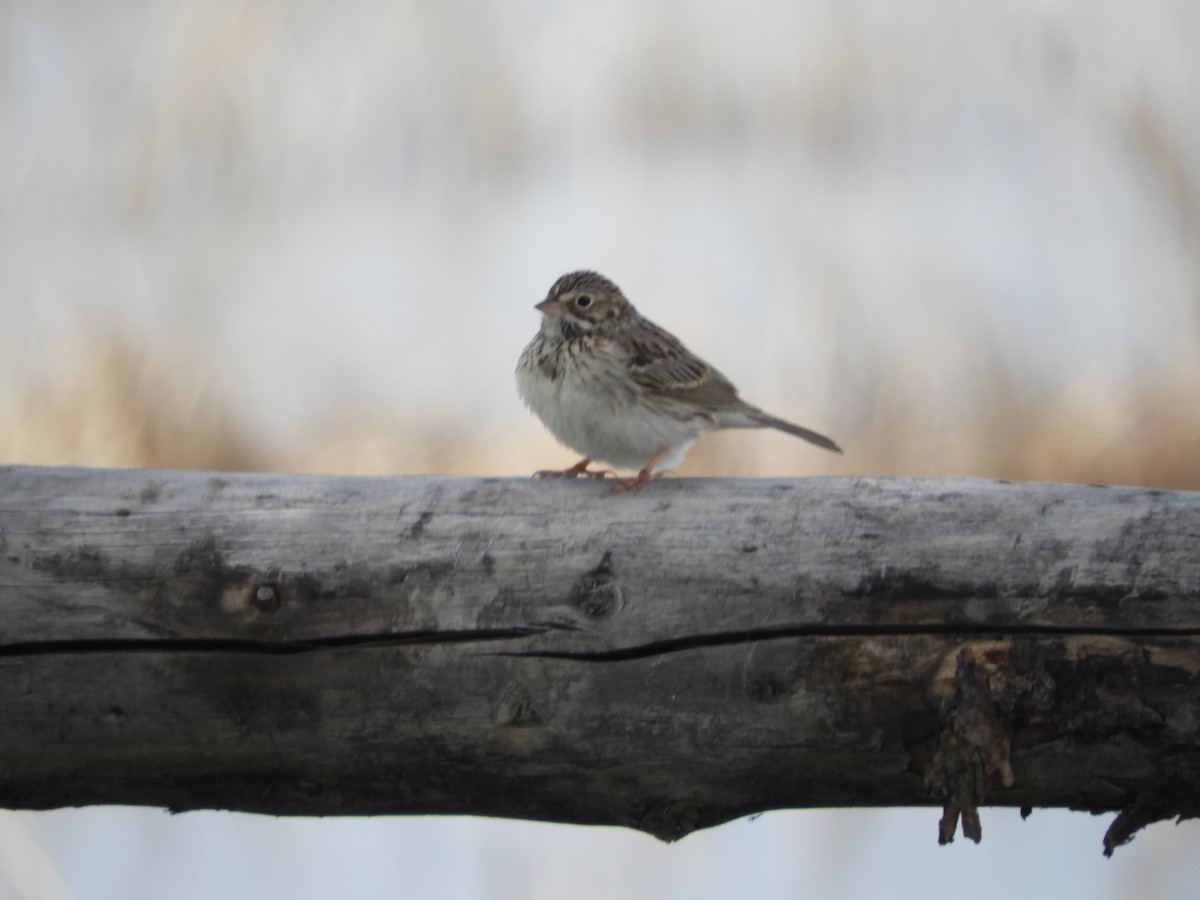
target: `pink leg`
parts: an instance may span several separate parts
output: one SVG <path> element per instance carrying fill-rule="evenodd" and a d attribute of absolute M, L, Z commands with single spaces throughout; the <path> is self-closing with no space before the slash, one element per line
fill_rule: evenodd
<path fill-rule="evenodd" d="M 663 448 L 655 454 L 643 469 L 635 477 L 628 479 L 619 479 L 610 489 L 609 493 L 617 493 L 638 489 L 647 483 L 662 478 L 667 472 L 653 472 L 654 467 L 664 458 L 670 448 Z"/>
<path fill-rule="evenodd" d="M 585 456 L 580 462 L 564 470 L 541 470 L 534 473 L 534 478 L 574 478 L 578 477 L 597 478 L 603 478 L 612 473 L 611 470 L 587 470 L 592 460 Z"/>

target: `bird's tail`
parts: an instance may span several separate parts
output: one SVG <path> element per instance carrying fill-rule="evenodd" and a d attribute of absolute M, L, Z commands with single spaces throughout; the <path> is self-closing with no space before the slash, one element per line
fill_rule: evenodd
<path fill-rule="evenodd" d="M 752 417 L 754 421 L 764 427 L 770 427 L 802 439 L 818 446 L 840 454 L 843 450 L 830 438 L 809 429 L 796 425 L 758 410 Z"/>

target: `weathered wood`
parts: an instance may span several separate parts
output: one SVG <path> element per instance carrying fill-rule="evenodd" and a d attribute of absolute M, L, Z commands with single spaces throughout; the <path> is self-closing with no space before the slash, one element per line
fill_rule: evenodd
<path fill-rule="evenodd" d="M 444 812 L 629 825 L 668 839 L 760 809 L 838 805 L 945 805 L 944 840 L 959 817 L 974 838 L 977 802 L 1127 811 L 1111 842 L 1146 821 L 1200 809 L 1200 494 L 1086 486 L 911 479 L 667 480 L 615 497 L 601 483 L 449 478 L 331 478 L 6 467 L 0 479 L 0 805 L 23 809 L 114 802 L 304 814 Z"/>

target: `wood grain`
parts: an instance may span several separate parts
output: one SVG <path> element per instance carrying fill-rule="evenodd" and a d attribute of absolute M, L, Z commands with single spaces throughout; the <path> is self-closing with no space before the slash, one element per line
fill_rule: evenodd
<path fill-rule="evenodd" d="M 937 805 L 968 823 L 977 803 L 1051 806 L 1188 816 L 1200 805 L 1200 494 L 1092 486 L 911 479 L 668 480 L 612 497 L 602 483 L 450 478 L 350 478 L 4 467 L 0 475 L 0 802 L 15 809 L 116 802 L 293 814 L 466 813 L 632 826 L 669 839 L 761 809 L 841 805 Z"/>

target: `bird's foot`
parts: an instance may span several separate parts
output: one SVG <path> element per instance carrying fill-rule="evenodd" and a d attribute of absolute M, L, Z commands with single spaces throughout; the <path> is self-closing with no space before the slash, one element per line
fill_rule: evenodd
<path fill-rule="evenodd" d="M 614 475 L 613 471 L 608 469 L 596 470 L 589 470 L 588 467 L 591 463 L 591 459 L 586 457 L 573 466 L 563 470 L 541 470 L 534 473 L 533 478 L 572 478 L 581 477 L 602 479 L 609 475 Z"/>
<path fill-rule="evenodd" d="M 650 482 L 658 480 L 664 477 L 669 472 L 647 472 L 644 470 L 634 477 L 626 479 L 618 479 L 609 490 L 610 495 L 638 489 Z"/>
<path fill-rule="evenodd" d="M 609 490 L 610 494 L 619 493 L 638 489 L 649 482 L 658 480 L 671 473 L 670 470 L 655 472 L 654 468 L 668 452 L 669 448 L 665 448 L 658 452 L 642 470 L 634 478 L 624 479 L 618 479 Z"/>

